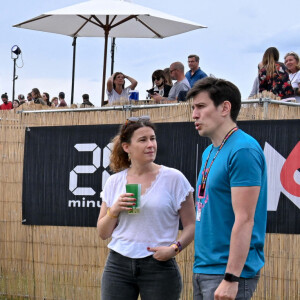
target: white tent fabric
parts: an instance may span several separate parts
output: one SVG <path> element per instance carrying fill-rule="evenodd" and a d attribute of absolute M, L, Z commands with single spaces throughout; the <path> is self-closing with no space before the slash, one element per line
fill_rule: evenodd
<path fill-rule="evenodd" d="M 105 33 L 104 28 L 105 24 L 109 24 L 109 36 L 121 38 L 162 38 L 182 33 L 201 28 L 205 28 L 205 26 L 176 17 L 142 6 L 136 4 L 123 1 L 109 0 L 92 0 L 60 9 L 47 12 L 37 17 L 13 26 L 16 27 L 60 34 L 75 37 L 104 37 Z M 105 18 L 109 16 L 108 22 Z"/>

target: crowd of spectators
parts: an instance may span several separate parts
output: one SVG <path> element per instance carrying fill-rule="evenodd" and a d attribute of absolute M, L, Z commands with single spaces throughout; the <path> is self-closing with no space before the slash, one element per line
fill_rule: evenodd
<path fill-rule="evenodd" d="M 0 106 L 0 110 L 21 110 L 25 108 L 29 109 L 35 104 L 40 104 L 39 108 L 43 109 L 64 108 L 68 107 L 68 106 L 65 100 L 65 92 L 60 92 L 57 97 L 53 97 L 50 102 L 49 93 L 45 92 L 41 94 L 38 88 L 33 88 L 31 92 L 27 93 L 27 100 L 23 94 L 19 94 L 17 98 L 10 102 L 7 93 L 2 94 L 1 98 L 3 103 Z M 83 103 L 79 105 L 73 104 L 70 106 L 73 108 L 79 108 L 77 107 L 84 108 L 92 107 L 94 106 L 89 100 L 89 94 L 82 94 Z"/>
<path fill-rule="evenodd" d="M 195 82 L 207 76 L 205 72 L 203 72 L 199 66 L 199 56 L 194 54 L 188 56 L 188 63 L 190 70 L 184 74 L 184 65 L 180 62 L 173 62 L 168 68 L 155 70 L 152 75 L 152 87 L 148 91 L 148 98 L 152 100 L 156 103 L 162 103 L 180 101 L 185 101 L 186 95 L 189 89 L 193 86 Z M 138 83 L 135 79 L 120 72 L 116 72 L 107 80 L 107 88 L 108 104 L 111 105 L 117 104 L 128 101 L 130 98 L 130 93 L 134 90 Z M 126 78 L 131 83 L 125 88 Z"/>
<path fill-rule="evenodd" d="M 262 94 L 278 100 L 287 99 L 294 99 L 300 103 L 300 67 L 299 56 L 294 52 L 287 53 L 284 58 L 284 63 L 279 61 L 279 51 L 274 47 L 270 47 L 265 52 L 260 63 L 258 65 L 258 73 L 255 79 L 249 98 L 260 98 Z M 173 62 L 168 68 L 155 70 L 152 74 L 152 87 L 147 92 L 148 94 L 147 99 L 151 100 L 155 103 L 167 103 L 172 102 L 185 101 L 187 92 L 197 81 L 208 76 L 199 66 L 199 56 L 194 54 L 188 55 L 188 63 L 189 69 L 185 74 L 184 65 L 180 62 Z M 61 108 L 69 106 L 65 100 L 65 93 L 61 92 L 50 100 L 49 93 L 45 92 L 41 94 L 38 88 L 33 88 L 27 95 L 26 100 L 24 94 L 19 94 L 17 99 L 9 100 L 7 93 L 2 94 L 1 98 L 3 103 L 0 106 L 0 110 L 4 110 L 19 109 L 23 105 L 39 104 L 49 108 Z M 137 80 L 121 72 L 117 72 L 110 76 L 107 82 L 107 101 L 108 105 L 113 105 L 128 102 L 130 95 L 135 89 L 138 84 Z M 80 108 L 87 108 L 95 106 L 90 101 L 88 94 L 82 94 L 82 104 L 79 105 Z M 71 108 L 77 108 L 77 104 L 72 104 Z M 130 84 L 125 87 L 126 79 Z"/>

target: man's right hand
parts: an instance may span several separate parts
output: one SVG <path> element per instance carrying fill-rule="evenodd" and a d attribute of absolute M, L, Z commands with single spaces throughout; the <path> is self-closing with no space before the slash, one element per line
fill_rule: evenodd
<path fill-rule="evenodd" d="M 230 282 L 223 280 L 222 281 L 216 290 L 214 294 L 214 300 L 234 300 L 236 297 L 238 290 L 238 282 Z"/>

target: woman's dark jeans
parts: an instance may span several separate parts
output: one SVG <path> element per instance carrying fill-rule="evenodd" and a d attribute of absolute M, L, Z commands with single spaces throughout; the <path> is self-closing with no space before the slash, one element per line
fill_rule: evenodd
<path fill-rule="evenodd" d="M 101 287 L 101 300 L 136 300 L 140 294 L 142 300 L 176 300 L 180 298 L 182 287 L 182 282 L 180 272 L 177 264 L 174 258 L 167 261 L 159 261 L 154 259 L 152 255 L 141 259 L 133 259 L 123 256 L 112 250 L 111 250 L 106 263 L 102 278 Z"/>

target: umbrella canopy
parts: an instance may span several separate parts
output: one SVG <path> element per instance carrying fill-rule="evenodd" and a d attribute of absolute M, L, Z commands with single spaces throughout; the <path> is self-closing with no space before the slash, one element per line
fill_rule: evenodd
<path fill-rule="evenodd" d="M 102 105 L 104 100 L 106 70 L 107 48 L 107 43 L 108 37 L 127 38 L 163 38 L 179 34 L 201 28 L 205 28 L 205 26 L 192 22 L 155 10 L 129 2 L 114 0 L 92 0 L 45 13 L 39 16 L 13 26 L 15 27 L 54 33 L 70 36 L 74 38 L 79 37 L 105 37 L 104 54 L 103 75 L 102 98 Z"/>

